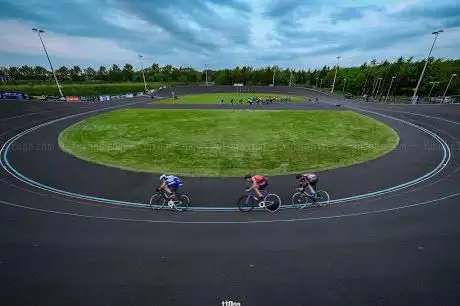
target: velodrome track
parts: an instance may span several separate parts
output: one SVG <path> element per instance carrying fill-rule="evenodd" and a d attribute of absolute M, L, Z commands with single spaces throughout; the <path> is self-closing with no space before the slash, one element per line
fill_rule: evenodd
<path fill-rule="evenodd" d="M 183 213 L 150 210 L 144 207 L 158 175 L 131 172 L 90 164 L 64 154 L 57 148 L 56 135 L 66 126 L 99 113 L 125 107 L 192 107 L 175 105 L 152 106 L 145 97 L 110 103 L 85 103 L 71 104 L 28 102 L 0 102 L 1 167 L 0 183 L 0 279 L 3 283 L 0 297 L 10 305 L 218 305 L 224 300 L 239 302 L 243 305 L 458 305 L 460 298 L 459 228 L 460 168 L 460 105 L 384 105 L 346 101 L 302 88 L 260 87 L 257 92 L 279 92 L 319 98 L 318 102 L 278 106 L 264 106 L 259 108 L 326 109 L 354 110 L 389 124 L 400 134 L 400 146 L 390 153 L 370 162 L 320 173 L 320 187 L 329 191 L 336 202 L 325 208 L 306 210 L 284 209 L 274 214 L 263 212 L 244 214 L 231 211 L 243 187 L 242 179 L 186 178 L 185 192 L 191 195 L 195 210 Z M 270 178 L 272 190 L 288 201 L 296 182 L 291 175 Z M 231 87 L 184 87 L 174 88 L 177 95 L 207 91 L 234 91 Z M 158 95 L 169 95 L 167 88 Z"/>

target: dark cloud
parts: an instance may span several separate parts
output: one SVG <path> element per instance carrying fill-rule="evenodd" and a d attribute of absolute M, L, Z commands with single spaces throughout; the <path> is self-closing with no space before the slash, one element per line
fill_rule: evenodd
<path fill-rule="evenodd" d="M 197 0 L 180 0 L 176 1 L 160 0 L 155 1 L 155 6 L 150 2 L 139 0 L 116 1 L 118 7 L 131 13 L 163 29 L 179 41 L 198 46 L 208 51 L 215 51 L 219 49 L 219 45 L 209 41 L 209 37 L 205 37 L 202 33 L 188 26 L 185 21 L 180 18 L 180 14 L 186 14 L 192 21 L 205 28 L 231 41 L 236 44 L 245 44 L 249 43 L 249 31 L 245 24 L 248 20 L 249 8 L 238 2 L 231 0 L 220 1 L 212 0 L 212 3 L 231 8 L 236 2 L 237 16 L 233 19 L 226 19 L 218 15 L 212 10 L 206 6 L 206 2 Z M 170 10 L 169 14 L 165 13 L 165 10 Z M 177 15 L 173 14 L 177 11 Z"/>
<path fill-rule="evenodd" d="M 389 47 L 404 41 L 413 41 L 423 35 L 428 36 L 434 30 L 433 25 L 440 26 L 446 30 L 460 26 L 460 11 L 456 0 L 438 0 L 434 2 L 416 2 L 407 6 L 404 10 L 392 13 L 381 5 L 374 5 L 371 1 L 293 0 L 277 0 L 267 1 L 263 11 L 253 12 L 251 7 L 261 5 L 255 0 L 252 4 L 248 1 L 230 0 L 100 0 L 84 1 L 80 0 L 52 1 L 43 1 L 38 7 L 35 0 L 1 0 L 0 19 L 13 19 L 26 22 L 59 34 L 111 39 L 124 48 L 174 61 L 176 57 L 182 56 L 181 61 L 187 61 L 187 53 L 203 55 L 220 63 L 236 63 L 243 60 L 270 64 L 279 62 L 296 61 L 300 58 L 325 55 L 333 57 L 349 51 L 358 51 L 364 54 Z M 164 35 L 157 35 L 153 32 L 125 28 L 116 24 L 117 12 L 140 18 L 152 25 L 162 29 Z M 344 27 L 350 21 L 357 21 L 371 11 L 378 11 L 387 19 L 389 23 L 369 26 L 360 22 L 349 23 L 363 27 L 360 29 L 348 29 Z M 270 30 L 274 24 L 273 31 L 267 31 L 264 23 L 260 25 L 260 34 L 265 37 L 257 41 L 258 46 L 253 47 L 252 34 L 257 35 L 259 30 L 250 28 L 256 14 L 258 19 L 266 20 Z M 267 39 L 280 42 L 284 47 L 267 47 L 264 43 Z M 314 20 L 314 27 L 306 28 L 309 18 Z M 408 43 L 408 53 L 418 52 Z M 113 13 L 114 23 L 105 21 Z M 312 50 L 307 52 L 295 51 L 302 48 Z M 221 41 L 228 41 L 230 46 L 225 46 Z M 190 63 L 199 60 L 190 57 Z M 217 13 L 210 4 L 217 6 Z M 235 46 L 239 52 L 233 52 Z M 246 54 L 239 50 L 247 50 Z"/>

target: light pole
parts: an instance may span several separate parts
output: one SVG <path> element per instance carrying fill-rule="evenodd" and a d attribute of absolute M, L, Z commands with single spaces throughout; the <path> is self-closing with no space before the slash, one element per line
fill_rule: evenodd
<path fill-rule="evenodd" d="M 342 57 L 338 56 L 337 57 L 337 64 L 334 78 L 331 90 L 331 93 L 332 95 L 334 90 L 336 78 L 339 64 L 339 59 Z"/>
<path fill-rule="evenodd" d="M 344 94 L 345 92 L 345 85 L 347 80 L 345 77 L 344 82 L 342 93 Z"/>
<path fill-rule="evenodd" d="M 276 69 L 274 68 L 273 76 L 272 83 L 273 87 L 275 84 L 275 79 Z"/>
<path fill-rule="evenodd" d="M 54 69 L 51 62 L 47 51 L 45 45 L 41 36 L 41 33 L 44 33 L 44 30 L 34 28 L 31 30 L 37 33 L 42 45 L 46 55 L 51 69 L 57 86 L 61 97 L 63 97 L 64 96 L 62 92 L 61 87 L 56 76 Z"/>
<path fill-rule="evenodd" d="M 439 30 L 431 33 L 435 35 L 435 36 L 434 40 L 428 55 L 426 59 L 425 64 L 423 68 L 419 79 L 415 89 L 414 88 L 414 93 L 412 97 L 412 104 L 416 104 L 417 101 L 416 100 L 417 92 L 421 82 L 429 60 L 432 51 L 436 41 L 439 34 L 439 33 L 443 32 L 443 30 Z"/>
<path fill-rule="evenodd" d="M 444 100 L 449 87 L 451 83 L 453 78 L 457 76 L 457 74 L 452 74 L 448 84 L 444 92 L 442 99 L 442 103 L 444 103 Z"/>
<path fill-rule="evenodd" d="M 314 87 L 318 88 L 318 77 L 316 77 L 316 86 Z"/>
<path fill-rule="evenodd" d="M 205 64 L 205 74 L 206 86 L 208 86 L 208 74 L 207 72 L 208 68 L 207 70 L 207 64 Z"/>
<path fill-rule="evenodd" d="M 376 82 L 375 91 L 375 95 L 372 96 L 375 98 L 378 96 L 379 89 L 380 91 L 380 86 L 381 82 L 379 82 L 383 79 L 380 77 L 379 77 Z"/>
<path fill-rule="evenodd" d="M 438 81 L 435 82 L 431 82 L 429 83 L 433 85 L 432 86 L 429 93 L 428 98 L 429 101 L 430 97 L 435 85 L 441 83 Z"/>
<path fill-rule="evenodd" d="M 323 79 L 321 77 L 320 88 L 321 90 L 322 87 Z"/>
<path fill-rule="evenodd" d="M 386 102 L 390 93 L 390 92 L 392 85 L 393 82 L 396 77 L 394 75 L 391 80 L 390 85 L 388 89 L 388 91 L 384 101 Z"/>
<path fill-rule="evenodd" d="M 374 80 L 373 89 L 371 95 L 373 98 L 374 94 L 376 87 L 377 83 L 379 79 L 378 78 Z"/>
<path fill-rule="evenodd" d="M 361 96 L 364 96 L 365 91 L 368 80 L 368 76 L 367 75 L 366 79 L 365 83 L 364 83 Z"/>
<path fill-rule="evenodd" d="M 377 87 L 375 95 L 375 97 L 376 99 L 379 95 L 381 86 L 383 82 L 382 83 L 383 79 L 381 78 L 379 78 Z"/>
<path fill-rule="evenodd" d="M 145 89 L 146 93 L 148 91 L 145 77 L 143 65 L 142 60 L 143 55 L 142 57 L 142 55 L 138 55 L 140 62 L 142 71 L 143 79 Z"/>

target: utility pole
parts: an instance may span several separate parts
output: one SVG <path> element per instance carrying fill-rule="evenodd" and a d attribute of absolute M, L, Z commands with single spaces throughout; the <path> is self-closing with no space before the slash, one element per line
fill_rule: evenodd
<path fill-rule="evenodd" d="M 56 76 L 55 72 L 50 59 L 46 48 L 42 38 L 40 34 L 45 32 L 45 31 L 40 29 L 34 28 L 31 30 L 37 33 L 40 40 L 43 48 L 47 57 L 50 67 L 60 94 L 61 99 L 64 96 L 62 92 L 61 87 Z"/>

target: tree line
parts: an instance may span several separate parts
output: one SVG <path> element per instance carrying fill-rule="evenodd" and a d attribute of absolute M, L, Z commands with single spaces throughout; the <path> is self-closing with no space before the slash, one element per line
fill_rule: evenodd
<path fill-rule="evenodd" d="M 115 65 L 108 67 L 100 66 L 97 70 L 89 67 L 83 69 L 78 66 L 68 67 L 63 66 L 55 70 L 57 78 L 64 83 L 76 82 L 80 83 L 111 82 L 143 82 L 143 73 L 147 82 L 174 82 L 187 84 L 194 83 L 212 82 L 217 85 L 230 85 L 236 83 L 242 83 L 246 85 L 269 85 L 274 81 L 275 85 L 315 86 L 319 88 L 331 88 L 336 71 L 336 66 L 325 66 L 321 69 L 296 70 L 286 69 L 276 66 L 257 68 L 246 66 L 229 69 L 200 71 L 187 67 L 174 67 L 170 65 L 161 66 L 157 63 L 136 72 L 131 64 L 126 64 L 122 67 Z M 379 63 L 375 60 L 364 63 L 358 67 L 338 67 L 335 85 L 335 90 L 339 92 L 343 91 L 356 95 L 377 93 L 386 94 L 391 85 L 390 95 L 401 96 L 411 96 L 426 61 L 415 61 L 411 58 L 400 58 L 395 61 L 386 60 Z M 442 95 L 453 74 L 460 73 L 460 59 L 440 59 L 430 58 L 421 84 L 418 91 L 419 96 L 433 95 Z M 40 66 L 24 66 L 20 67 L 0 67 L 0 77 L 5 77 L 10 84 L 25 82 L 54 82 L 53 76 L 49 70 Z M 460 93 L 460 75 L 453 78 L 447 94 L 451 95 Z"/>

